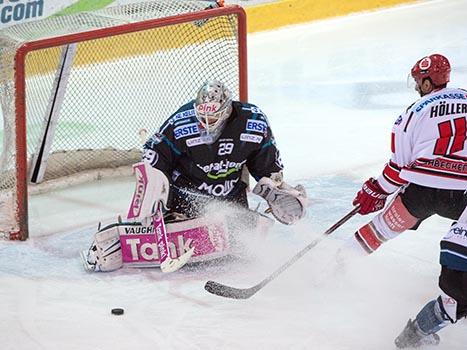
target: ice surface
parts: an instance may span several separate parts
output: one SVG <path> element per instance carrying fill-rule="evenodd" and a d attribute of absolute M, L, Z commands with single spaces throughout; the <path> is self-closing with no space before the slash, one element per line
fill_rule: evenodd
<path fill-rule="evenodd" d="M 388 243 L 370 258 L 338 265 L 336 254 L 344 239 L 369 218 L 356 217 L 322 242 L 258 294 L 246 301 L 228 300 L 207 294 L 203 289 L 205 281 L 210 279 L 240 287 L 247 287 L 257 283 L 350 210 L 350 203 L 362 180 L 379 172 L 389 156 L 389 134 L 393 121 L 418 96 L 406 88 L 406 76 L 413 63 L 423 55 L 438 52 L 449 57 L 453 66 L 452 85 L 467 87 L 467 8 L 462 0 L 422 2 L 389 10 L 356 15 L 249 36 L 249 61 L 250 101 L 260 106 L 269 117 L 287 168 L 286 177 L 293 183 L 304 182 L 312 201 L 307 218 L 292 228 L 277 224 L 268 238 L 240 237 L 250 244 L 249 258 L 222 264 L 208 264 L 189 267 L 172 275 L 162 275 L 159 270 L 126 270 L 105 274 L 87 274 L 80 265 L 79 254 L 91 241 L 92 229 L 35 237 L 26 242 L 0 242 L 0 319 L 1 349 L 86 349 L 106 350 L 123 349 L 308 349 L 331 350 L 358 349 L 379 350 L 394 349 L 393 340 L 411 317 L 429 300 L 437 296 L 438 242 L 450 223 L 440 218 L 430 218 L 420 228 Z M 465 350 L 467 342 L 466 320 L 441 331 L 441 350 Z M 57 206 L 49 211 L 66 208 L 68 198 L 53 198 Z M 112 316 L 109 310 L 123 306 L 124 316 Z M 55 221 L 74 221 L 58 214 Z M 109 206 L 120 206 L 118 202 L 109 202 Z M 39 203 L 35 210 L 40 214 L 42 209 Z M 88 216 L 94 210 L 88 206 Z M 88 189 L 91 202 L 93 191 Z"/>

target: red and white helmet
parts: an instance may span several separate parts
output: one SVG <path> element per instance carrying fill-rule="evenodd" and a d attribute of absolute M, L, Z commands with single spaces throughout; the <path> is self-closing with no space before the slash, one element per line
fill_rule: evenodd
<path fill-rule="evenodd" d="M 420 86 L 425 78 L 430 78 L 434 86 L 440 86 L 446 84 L 450 81 L 450 77 L 451 67 L 449 62 L 447 58 L 440 54 L 432 54 L 421 59 L 414 65 L 411 71 L 411 74 L 415 81 L 418 86 Z"/>

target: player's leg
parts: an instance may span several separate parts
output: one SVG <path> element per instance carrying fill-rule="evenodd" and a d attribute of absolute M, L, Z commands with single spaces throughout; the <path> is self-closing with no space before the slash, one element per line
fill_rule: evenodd
<path fill-rule="evenodd" d="M 453 220 L 460 220 L 460 216 L 467 206 L 467 191 L 461 190 L 438 190 L 435 202 L 436 202 L 436 213 L 441 216 Z M 467 221 L 466 217 L 463 222 Z"/>
<path fill-rule="evenodd" d="M 453 270 L 443 266 L 439 280 L 439 285 L 442 291 L 441 295 L 436 299 L 430 301 L 421 309 L 414 320 L 409 320 L 406 326 L 399 336 L 395 339 L 395 343 L 398 348 L 411 348 L 429 344 L 436 345 L 440 342 L 440 338 L 436 333 L 451 323 L 455 323 L 460 319 L 467 316 L 467 272 Z"/>
<path fill-rule="evenodd" d="M 364 251 L 368 253 L 371 253 L 378 249 L 382 244 L 388 240 L 396 237 L 407 230 L 416 230 L 421 222 L 435 213 L 434 202 L 432 199 L 434 189 L 424 187 L 412 184 L 409 184 L 404 190 L 398 193 L 386 208 L 372 219 L 371 221 L 360 228 L 355 232 L 354 237 Z"/>
<path fill-rule="evenodd" d="M 441 190 L 413 184 L 409 184 L 405 189 L 396 195 L 392 202 L 380 213 L 373 218 L 370 222 L 358 229 L 354 236 L 360 245 L 367 253 L 371 253 L 380 247 L 382 243 L 397 236 L 407 230 L 416 230 L 422 221 L 431 216 L 437 214 L 447 218 L 455 219 L 459 218 L 467 203 L 467 194 L 461 190 Z"/>
<path fill-rule="evenodd" d="M 421 331 L 419 326 L 416 320 L 409 320 L 400 335 L 394 341 L 397 348 L 401 349 L 410 348 L 417 348 L 421 346 L 428 345 L 438 345 L 440 342 L 440 337 L 435 333 L 429 334 L 425 334 Z"/>
<path fill-rule="evenodd" d="M 426 343 L 435 344 L 439 343 L 439 337 L 436 333 L 447 325 L 467 316 L 467 248 L 465 242 L 465 236 L 467 220 L 467 210 L 459 197 L 465 194 L 458 191 L 444 191 L 440 192 L 442 197 L 449 193 L 450 201 L 445 202 L 451 211 L 446 214 L 453 215 L 458 221 L 453 224 L 441 242 L 441 256 L 440 261 L 442 265 L 441 273 L 439 279 L 439 286 L 442 292 L 438 298 L 427 303 L 417 315 L 414 321 L 409 320 L 408 324 L 399 336 L 395 340 L 396 345 L 400 348 L 417 347 Z"/>

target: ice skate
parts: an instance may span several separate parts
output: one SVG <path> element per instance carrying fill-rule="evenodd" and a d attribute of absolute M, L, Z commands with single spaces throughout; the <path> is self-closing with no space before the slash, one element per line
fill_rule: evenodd
<path fill-rule="evenodd" d="M 424 335 L 419 328 L 415 321 L 409 320 L 406 326 L 399 336 L 395 340 L 395 344 L 399 349 L 410 348 L 417 348 L 421 346 L 427 345 L 431 345 L 435 346 L 440 343 L 440 337 L 435 333 L 427 335 Z"/>

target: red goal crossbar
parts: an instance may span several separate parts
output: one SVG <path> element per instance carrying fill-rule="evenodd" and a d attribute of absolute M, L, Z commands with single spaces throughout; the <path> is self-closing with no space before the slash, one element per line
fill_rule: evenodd
<path fill-rule="evenodd" d="M 28 227 L 28 169 L 26 107 L 26 73 L 25 68 L 27 55 L 33 51 L 112 36 L 136 32 L 153 28 L 169 26 L 176 24 L 198 21 L 226 15 L 236 15 L 238 19 L 238 33 L 239 91 L 240 100 L 247 101 L 248 96 L 247 79 L 247 46 L 246 39 L 247 35 L 245 11 L 241 7 L 234 5 L 162 18 L 152 19 L 134 23 L 130 23 L 107 28 L 101 28 L 94 30 L 26 42 L 17 49 L 14 65 L 15 73 L 14 77 L 16 86 L 15 100 L 16 116 L 15 120 L 16 152 L 16 214 L 19 230 L 10 234 L 10 239 L 26 240 L 29 236 Z"/>

